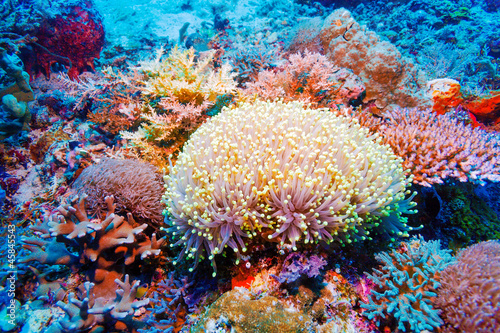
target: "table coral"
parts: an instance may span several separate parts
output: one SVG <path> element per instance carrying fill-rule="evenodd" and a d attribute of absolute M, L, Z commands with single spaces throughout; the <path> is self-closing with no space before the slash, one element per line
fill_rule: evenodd
<path fill-rule="evenodd" d="M 451 113 L 439 115 L 429 110 L 403 109 L 397 108 L 385 113 L 385 121 L 371 117 L 361 119 L 362 123 L 381 134 L 383 142 L 391 146 L 396 153 L 404 159 L 403 165 L 414 175 L 413 181 L 424 186 L 443 183 L 446 178 L 455 178 L 462 182 L 472 182 L 483 183 L 487 180 L 496 181 L 500 180 L 500 142 L 496 135 L 488 133 L 481 129 L 466 125 Z M 355 115 L 359 117 L 364 117 L 360 114 Z"/>

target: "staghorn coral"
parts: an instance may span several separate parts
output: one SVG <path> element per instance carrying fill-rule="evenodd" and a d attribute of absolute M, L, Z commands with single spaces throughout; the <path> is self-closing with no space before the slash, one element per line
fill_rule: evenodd
<path fill-rule="evenodd" d="M 167 277 L 156 284 L 150 287 L 156 290 L 149 296 L 151 308 L 147 309 L 151 312 L 146 316 L 145 321 L 148 326 L 147 329 L 138 331 L 142 333 L 153 332 L 177 332 L 181 330 L 186 323 L 186 317 L 188 313 L 189 295 L 186 291 L 191 288 L 194 282 L 189 280 L 186 276 L 180 279 L 174 279 L 174 272 L 170 272 Z"/>
<path fill-rule="evenodd" d="M 248 94 L 255 94 L 265 100 L 275 100 L 280 98 L 286 101 L 298 100 L 318 106 L 330 106 L 334 104 L 341 104 L 348 106 L 349 102 L 361 96 L 365 89 L 364 85 L 358 77 L 354 75 L 348 70 L 337 67 L 324 56 L 318 53 L 313 53 L 306 50 L 303 54 L 299 53 L 290 55 L 287 61 L 275 70 L 266 70 L 259 72 L 256 81 L 247 83 L 245 93 Z"/>
<path fill-rule="evenodd" d="M 134 227 L 136 223 L 129 212 L 127 220 L 115 214 L 115 205 L 112 197 L 106 197 L 105 201 L 108 207 L 106 216 L 102 219 L 89 219 L 85 210 L 84 202 L 86 196 L 82 195 L 80 199 L 74 198 L 72 205 L 62 206 L 53 214 L 45 215 L 43 223 L 32 226 L 31 229 L 39 233 L 38 237 L 28 237 L 23 239 L 23 246 L 32 252 L 20 262 L 29 262 L 34 261 L 50 265 L 59 264 L 71 266 L 75 268 L 82 267 L 86 269 L 85 273 L 88 279 L 95 284 L 94 290 L 98 295 L 105 296 L 113 292 L 114 280 L 123 276 L 124 268 L 133 264 L 140 265 L 139 259 L 159 255 L 161 246 L 165 240 L 156 238 L 155 234 L 150 238 L 142 233 L 147 228 L 146 224 Z M 74 249 L 76 253 L 70 252 Z"/>
<path fill-rule="evenodd" d="M 398 329 L 405 331 L 409 328 L 413 331 L 432 330 L 443 324 L 439 316 L 439 311 L 432 306 L 432 298 L 436 296 L 435 290 L 439 287 L 439 275 L 443 269 L 452 263 L 454 259 L 450 254 L 451 250 L 441 250 L 439 241 L 425 241 L 420 237 L 404 243 L 400 250 L 393 250 L 389 253 L 385 252 L 377 254 L 376 258 L 383 266 L 378 269 L 374 269 L 374 274 L 366 274 L 377 286 L 369 296 L 369 302 L 360 305 L 367 310 L 363 313 L 370 319 L 377 317 L 387 318 L 388 315 L 396 318 L 398 322 Z"/>
<path fill-rule="evenodd" d="M 160 50 L 156 59 L 148 62 L 142 62 L 139 67 L 135 68 L 145 75 L 140 90 L 143 95 L 142 101 L 143 109 L 141 115 L 143 123 L 136 132 L 121 131 L 121 136 L 140 149 L 142 158 L 161 168 L 166 166 L 166 160 L 178 152 L 191 133 L 207 119 L 209 114 L 219 112 L 208 107 L 213 104 L 221 107 L 231 102 L 232 98 L 227 99 L 226 103 L 220 103 L 220 98 L 231 96 L 237 92 L 233 74 L 229 65 L 225 64 L 218 69 L 211 69 L 214 53 L 209 51 L 204 58 L 195 62 L 195 52 L 193 48 L 184 52 L 175 47 L 164 61 L 160 60 L 164 50 Z"/>
<path fill-rule="evenodd" d="M 163 221 L 162 213 L 164 206 L 161 202 L 163 191 L 163 184 L 162 177 L 154 166 L 141 161 L 128 159 L 124 160 L 118 159 L 103 158 L 99 163 L 87 167 L 73 183 L 72 188 L 79 196 L 86 194 L 86 205 L 90 212 L 101 218 L 106 214 L 107 205 L 105 197 L 113 196 L 117 213 L 131 213 L 136 220 L 140 220 L 155 228 Z"/>
<path fill-rule="evenodd" d="M 441 285 L 437 292 L 437 296 L 433 302 L 434 306 L 442 311 L 441 316 L 445 322 L 441 330 L 446 333 L 476 333 L 497 332 L 500 326 L 500 294 L 499 290 L 500 280 L 500 241 L 488 241 L 473 245 L 463 250 L 456 256 L 457 262 L 447 267 L 441 274 L 440 281 Z"/>
<path fill-rule="evenodd" d="M 182 260 L 185 255 L 196 263 L 207 255 L 215 266 L 214 256 L 229 247 L 238 253 L 247 251 L 251 241 L 276 241 L 295 250 L 299 244 L 316 243 L 320 241 L 346 243 L 369 238 L 370 230 L 375 228 L 392 236 L 405 235 L 410 230 L 401 214 L 411 212 L 411 198 L 405 199 L 406 189 L 411 180 L 406 178 L 400 161 L 387 146 L 380 145 L 378 135 L 370 136 L 367 130 L 345 118 L 326 111 L 306 108 L 299 102 L 286 103 L 255 102 L 225 110 L 198 129 L 184 147 L 175 166 L 165 178 L 167 189 L 165 196 L 168 212 L 165 221 L 171 234 L 183 248 L 177 260 Z"/>
<path fill-rule="evenodd" d="M 500 180 L 500 142 L 494 134 L 490 134 L 480 129 L 464 124 L 452 114 L 437 115 L 430 110 L 402 109 L 397 108 L 385 113 L 385 121 L 374 118 L 362 118 L 367 116 L 357 115 L 363 124 L 380 133 L 385 143 L 391 146 L 395 153 L 403 158 L 403 164 L 414 176 L 413 181 L 424 186 L 443 183 L 446 178 L 455 178 L 463 182 L 471 181 L 481 183 L 487 180 L 496 181 Z"/>

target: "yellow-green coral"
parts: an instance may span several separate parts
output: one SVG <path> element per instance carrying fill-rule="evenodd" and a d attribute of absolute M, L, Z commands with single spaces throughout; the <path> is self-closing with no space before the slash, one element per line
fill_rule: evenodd
<path fill-rule="evenodd" d="M 165 167 L 167 159 L 178 152 L 191 133 L 203 123 L 213 111 L 211 105 L 220 106 L 221 96 L 228 104 L 237 92 L 236 83 L 233 79 L 235 74 L 231 73 L 231 67 L 225 64 L 217 69 L 213 68 L 213 52 L 207 52 L 203 59 L 196 60 L 194 49 L 182 51 L 175 47 L 166 58 L 162 61 L 163 50 L 160 50 L 155 60 L 143 62 L 136 68 L 145 74 L 141 89 L 143 96 L 143 111 L 142 115 L 143 123 L 136 132 L 121 131 L 122 137 L 129 140 L 132 144 L 139 148 L 142 158 L 159 167 Z"/>
<path fill-rule="evenodd" d="M 207 254 L 210 259 L 228 247 L 238 253 L 247 251 L 251 239 L 275 241 L 295 249 L 300 244 L 334 241 L 344 243 L 370 238 L 370 230 L 376 228 L 393 236 L 407 234 L 406 220 L 400 215 L 413 206 L 410 199 L 404 199 L 412 179 L 405 176 L 401 159 L 394 154 L 389 147 L 381 144 L 378 135 L 369 135 L 368 130 L 347 118 L 336 116 L 327 110 L 313 110 L 298 102 L 256 102 L 252 104 L 245 103 L 224 111 L 199 128 L 188 141 L 166 180 L 168 188 L 165 197 L 168 207 L 167 224 L 178 245 L 184 246 L 180 258 L 185 256 L 196 261 Z"/>

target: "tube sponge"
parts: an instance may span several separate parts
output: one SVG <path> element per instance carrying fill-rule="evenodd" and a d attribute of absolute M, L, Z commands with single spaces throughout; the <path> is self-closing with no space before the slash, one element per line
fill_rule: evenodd
<path fill-rule="evenodd" d="M 411 179 L 406 178 L 401 159 L 386 146 L 380 144 L 380 138 L 349 119 L 324 110 L 311 109 L 298 102 L 283 103 L 279 101 L 247 103 L 225 110 L 201 126 L 185 145 L 174 167 L 170 167 L 169 173 L 165 178 L 167 190 L 163 198 L 168 207 L 165 221 L 177 245 L 184 246 L 178 260 L 185 256 L 198 262 L 207 253 L 210 260 L 228 246 L 237 253 L 246 252 L 250 242 L 254 240 L 279 242 L 296 250 L 299 243 L 316 243 L 320 241 L 346 243 L 369 238 L 370 230 L 375 227 L 392 235 L 404 235 L 410 230 L 401 214 L 411 212 L 411 198 L 404 199 Z"/>

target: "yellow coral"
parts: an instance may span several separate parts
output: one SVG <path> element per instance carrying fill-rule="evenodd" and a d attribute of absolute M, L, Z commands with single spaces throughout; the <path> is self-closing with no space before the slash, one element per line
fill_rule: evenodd
<path fill-rule="evenodd" d="M 194 49 L 182 51 L 176 47 L 172 50 L 167 58 L 162 61 L 163 50 L 159 50 L 157 56 L 154 60 L 143 62 L 136 69 L 146 74 L 142 82 L 141 92 L 144 96 L 142 118 L 144 122 L 136 132 L 121 131 L 122 138 L 128 140 L 140 150 L 142 158 L 159 167 L 163 167 L 168 158 L 173 154 L 177 153 L 192 132 L 196 129 L 208 118 L 207 111 L 212 104 L 218 103 L 218 97 L 237 95 L 237 89 L 233 74 L 229 65 L 223 65 L 217 70 L 212 68 L 214 51 L 206 53 L 204 58 L 196 61 Z"/>
<path fill-rule="evenodd" d="M 147 78 L 144 82 L 145 86 L 143 90 L 143 93 L 157 97 L 169 97 L 177 100 L 181 103 L 189 103 L 195 101 L 198 106 L 205 101 L 215 102 L 217 95 L 236 93 L 236 83 L 234 80 L 235 74 L 231 72 L 231 67 L 225 63 L 219 70 L 210 69 L 214 54 L 214 51 L 207 52 L 201 60 L 195 62 L 195 49 L 180 51 L 176 46 L 170 53 L 168 57 L 162 62 L 160 60 L 162 53 L 161 49 L 155 60 L 148 62 L 143 62 L 138 68 L 146 73 Z"/>

